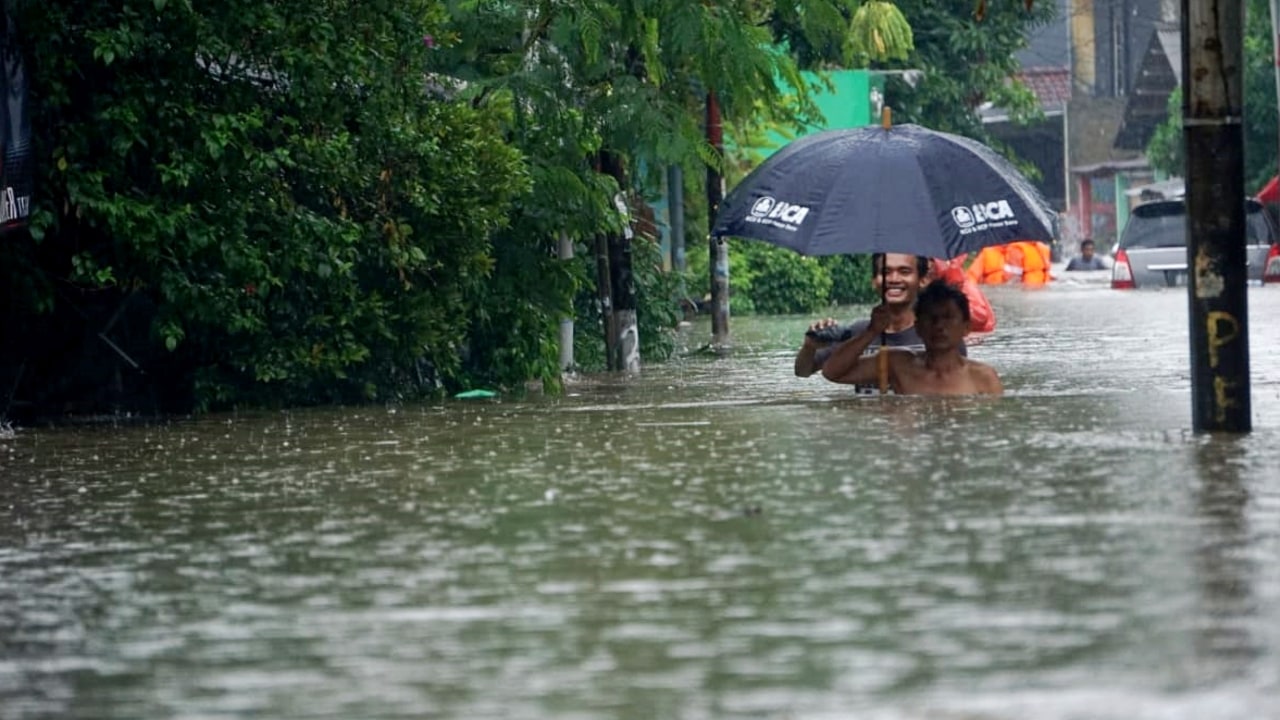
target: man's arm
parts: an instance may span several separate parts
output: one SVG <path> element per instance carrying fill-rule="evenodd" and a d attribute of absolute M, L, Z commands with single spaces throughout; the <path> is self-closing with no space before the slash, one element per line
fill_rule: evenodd
<path fill-rule="evenodd" d="M 821 368 L 823 364 L 817 355 L 826 344 L 807 336 L 795 358 L 794 367 L 795 376 L 804 378 L 808 377 Z"/>
<path fill-rule="evenodd" d="M 907 348 L 891 347 L 882 347 L 875 353 L 859 357 L 850 369 L 841 376 L 836 376 L 824 371 L 824 376 L 830 381 L 845 384 L 876 386 L 880 379 L 880 366 L 882 359 L 887 367 L 887 380 L 889 387 L 894 388 L 896 392 L 900 392 L 895 383 L 895 379 L 901 377 L 900 364 L 904 362 L 911 362 L 915 354 Z"/>
<path fill-rule="evenodd" d="M 794 372 L 796 376 L 804 378 L 812 375 L 820 369 L 829 355 L 829 343 L 806 334 L 803 343 L 794 360 Z M 837 325 L 837 321 L 832 318 L 825 318 L 812 323 L 809 328 L 810 332 L 822 330 Z"/>
<path fill-rule="evenodd" d="M 823 376 L 830 381 L 851 384 L 867 384 L 876 382 L 878 378 L 878 368 L 876 356 L 861 357 L 882 331 L 873 323 L 856 336 L 836 346 L 821 368 Z"/>

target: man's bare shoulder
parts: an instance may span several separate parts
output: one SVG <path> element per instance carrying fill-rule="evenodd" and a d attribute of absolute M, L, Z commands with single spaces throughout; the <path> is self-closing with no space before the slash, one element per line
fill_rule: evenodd
<path fill-rule="evenodd" d="M 979 393 L 999 395 L 1003 393 L 1003 386 L 997 371 L 992 366 L 977 360 L 966 360 L 966 367 L 972 382 Z"/>

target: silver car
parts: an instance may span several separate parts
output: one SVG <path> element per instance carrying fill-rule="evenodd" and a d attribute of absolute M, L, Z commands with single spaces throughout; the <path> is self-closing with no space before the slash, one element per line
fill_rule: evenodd
<path fill-rule="evenodd" d="M 1187 270 L 1186 208 L 1184 199 L 1168 199 L 1149 202 L 1134 208 L 1114 253 L 1111 286 L 1117 289 L 1178 286 L 1186 284 Z M 1246 217 L 1247 275 L 1250 282 L 1261 282 L 1268 252 L 1278 237 L 1276 228 L 1263 206 L 1255 199 L 1246 199 L 1245 204 Z"/>

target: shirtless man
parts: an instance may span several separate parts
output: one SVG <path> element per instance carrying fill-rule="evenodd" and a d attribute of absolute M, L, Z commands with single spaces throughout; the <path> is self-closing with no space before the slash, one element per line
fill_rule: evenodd
<path fill-rule="evenodd" d="M 930 283 L 920 294 L 915 305 L 915 325 L 924 345 L 924 351 L 888 350 L 888 376 L 890 386 L 896 394 L 941 395 L 1001 395 L 1004 387 L 992 366 L 966 358 L 960 351 L 970 320 L 967 297 L 948 283 Z M 890 324 L 892 317 L 890 308 L 883 304 L 873 309 L 868 326 L 856 337 L 838 346 L 824 364 L 822 370 L 824 377 L 835 382 L 858 384 L 875 383 L 878 378 L 878 358 L 873 355 L 863 357 L 863 352 Z"/>

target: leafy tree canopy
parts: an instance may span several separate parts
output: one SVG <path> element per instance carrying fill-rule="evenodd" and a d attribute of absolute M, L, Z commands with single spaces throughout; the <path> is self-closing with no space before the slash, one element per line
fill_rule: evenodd
<path fill-rule="evenodd" d="M 1277 172 L 1277 115 L 1276 82 L 1268 0 L 1247 0 L 1244 38 L 1244 112 L 1245 182 L 1247 192 L 1254 192 Z M 1180 87 L 1170 96 L 1167 119 L 1158 126 L 1147 147 L 1147 157 L 1154 168 L 1173 176 L 1183 176 L 1185 159 L 1183 131 L 1182 92 Z"/>
<path fill-rule="evenodd" d="M 530 183 L 519 153 L 501 141 L 497 114 L 461 103 L 433 101 L 423 90 L 428 37 L 445 19 L 440 5 L 426 0 L 371 0 L 367 2 L 123 0 L 113 3 L 63 1 L 23 5 L 17 18 L 33 62 L 40 195 L 32 226 L 33 248 L 19 271 L 49 278 L 44 291 L 22 299 L 27 310 L 76 315 L 95 307 L 154 307 L 153 335 L 133 339 L 135 360 L 154 373 L 166 369 L 194 388 L 196 402 L 207 407 L 248 400 L 298 403 L 381 397 L 413 387 L 428 390 L 458 374 L 458 349 L 473 295 L 491 274 L 490 235 L 507 223 L 509 208 Z"/>

